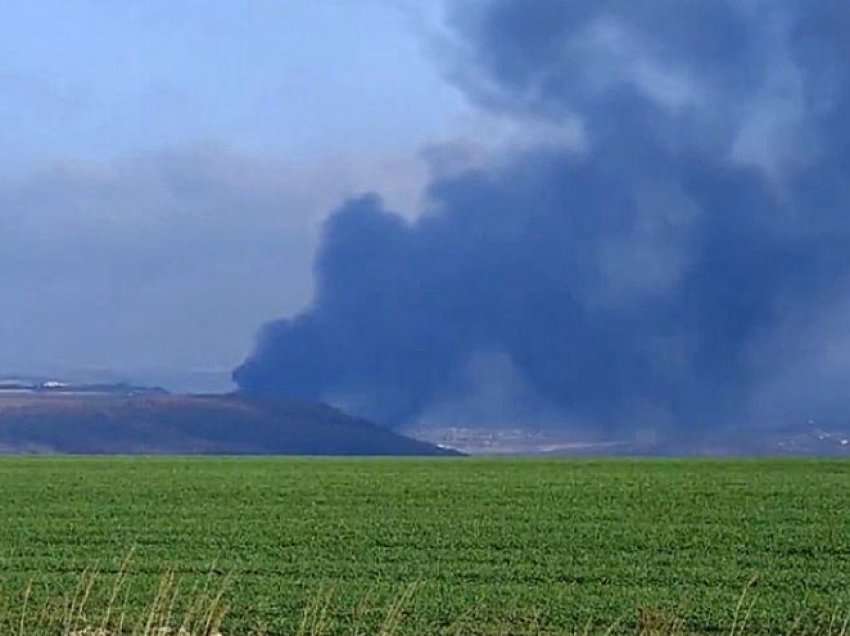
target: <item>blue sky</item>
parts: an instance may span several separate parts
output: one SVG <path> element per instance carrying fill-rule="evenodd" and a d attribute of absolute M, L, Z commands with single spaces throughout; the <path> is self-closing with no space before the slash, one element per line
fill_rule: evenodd
<path fill-rule="evenodd" d="M 14 160 L 88 159 L 103 160 L 127 154 L 211 140 L 221 141 L 242 152 L 282 154 L 301 161 L 352 148 L 375 152 L 404 149 L 447 131 L 456 112 L 463 107 L 462 98 L 440 78 L 415 34 L 417 15 L 402 5 L 377 1 L 261 1 L 245 3 L 154 0 L 142 3 L 117 3 L 93 0 L 49 1 L 33 3 L 18 2 L 6 7 L 0 31 L 0 74 L 4 87 L 3 118 L 12 123 L 2 131 L 4 147 L 15 149 Z"/>
<path fill-rule="evenodd" d="M 275 316 L 294 313 L 310 301 L 312 286 L 311 262 L 321 220 L 347 196 L 375 189 L 411 215 L 428 171 L 418 151 L 433 140 L 451 139 L 475 114 L 459 91 L 443 79 L 422 36 L 435 6 L 376 0 L 214 2 L 149 0 L 141 4 L 95 0 L 7 2 L 0 28 L 0 180 L 0 230 L 7 236 L 0 257 L 0 275 L 6 300 L 0 319 L 0 372 L 61 373 L 108 369 L 155 379 L 194 369 L 229 370 L 249 351 L 258 325 Z"/>

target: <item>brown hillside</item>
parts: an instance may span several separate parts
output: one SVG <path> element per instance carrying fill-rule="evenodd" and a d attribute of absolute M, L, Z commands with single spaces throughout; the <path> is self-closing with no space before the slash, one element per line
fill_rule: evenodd
<path fill-rule="evenodd" d="M 122 454 L 299 454 L 322 455 L 447 455 L 453 452 L 399 435 L 321 404 L 253 400 L 236 395 L 173 395 L 167 394 L 129 395 L 29 394 L 0 395 L 0 452 L 17 453 Z"/>

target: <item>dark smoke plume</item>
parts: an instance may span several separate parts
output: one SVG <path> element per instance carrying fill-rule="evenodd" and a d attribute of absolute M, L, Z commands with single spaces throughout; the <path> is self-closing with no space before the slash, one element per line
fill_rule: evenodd
<path fill-rule="evenodd" d="M 850 25 L 850 6 L 844 1 L 676 0 L 632 1 L 501 0 L 484 3 L 459 3 L 451 15 L 448 75 L 479 105 L 501 116 L 553 131 L 578 125 L 582 144 L 527 144 L 502 161 L 433 180 L 427 212 L 413 223 L 387 210 L 373 194 L 347 202 L 329 218 L 316 264 L 317 292 L 313 305 L 299 316 L 266 325 L 255 352 L 233 375 L 243 391 L 330 400 L 388 424 L 411 423 L 459 408 L 483 419 L 500 410 L 555 426 L 585 425 L 607 434 L 646 426 L 767 425 L 808 417 L 845 418 L 850 414 Z"/>

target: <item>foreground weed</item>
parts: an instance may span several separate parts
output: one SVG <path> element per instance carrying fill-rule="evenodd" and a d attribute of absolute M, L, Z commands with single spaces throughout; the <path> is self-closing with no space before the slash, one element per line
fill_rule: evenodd
<path fill-rule="evenodd" d="M 661 610 L 654 608 L 642 608 L 638 611 L 637 626 L 637 633 L 641 636 L 683 636 L 686 632 L 686 623 L 682 618 Z M 616 628 L 612 628 L 609 633 L 615 633 Z"/>
<path fill-rule="evenodd" d="M 301 623 L 297 632 L 298 636 L 320 636 L 324 634 L 329 630 L 330 624 L 328 618 L 328 609 L 331 603 L 334 591 L 332 587 L 320 590 L 305 607 L 302 617 Z"/>
<path fill-rule="evenodd" d="M 39 610 L 32 602 L 33 583 L 28 584 L 22 596 L 17 625 L 17 636 L 30 636 L 36 634 L 46 634 L 62 636 L 115 636 L 128 634 L 134 636 L 221 636 L 221 626 L 226 614 L 227 608 L 223 601 L 228 578 L 213 592 L 195 587 L 188 598 L 181 597 L 179 580 L 173 571 L 166 572 L 160 578 L 152 600 L 140 611 L 131 611 L 129 603 L 132 593 L 128 580 L 130 559 L 128 555 L 115 577 L 106 604 L 100 604 L 95 598 L 98 582 L 104 579 L 96 571 L 84 570 L 71 596 L 56 600 L 47 600 Z M 188 609 L 177 612 L 180 603 Z M 117 600 L 123 596 L 123 603 L 120 607 Z M 5 618 L 0 612 L 0 621 Z"/>
<path fill-rule="evenodd" d="M 231 633 L 222 627 L 227 612 L 224 600 L 228 579 L 211 591 L 209 579 L 201 589 L 198 585 L 181 594 L 180 581 L 174 572 L 166 572 L 160 578 L 152 599 L 143 612 L 129 619 L 127 601 L 129 592 L 127 559 L 116 576 L 109 596 L 110 602 L 99 614 L 93 602 L 97 581 L 102 580 L 95 571 L 84 571 L 73 593 L 60 604 L 46 605 L 39 611 L 32 602 L 33 583 L 28 584 L 21 597 L 17 627 L 18 636 L 47 634 L 61 636 L 223 636 Z M 355 608 L 353 616 L 363 618 L 344 631 L 334 622 L 336 591 L 333 587 L 322 588 L 305 604 L 298 629 L 292 636 L 326 636 L 343 633 L 359 636 L 398 636 L 406 633 L 405 620 L 414 615 L 410 613 L 412 602 L 421 587 L 418 582 L 403 588 L 383 610 L 384 616 L 380 626 L 365 626 L 367 614 L 376 609 L 370 605 L 371 594 L 367 592 Z M 638 608 L 631 628 L 622 618 L 604 627 L 590 618 L 583 629 L 571 631 L 574 636 L 585 636 L 630 634 L 636 636 L 685 636 L 699 632 L 689 630 L 686 618 L 680 614 L 653 607 Z M 547 628 L 544 613 L 539 611 L 524 620 L 512 620 L 496 625 L 476 625 L 471 615 L 468 621 L 457 621 L 448 630 L 440 629 L 433 633 L 458 634 L 484 634 L 501 636 L 563 634 L 562 630 Z M 799 616 L 785 633 L 789 636 L 850 636 L 850 614 L 836 611 L 816 623 Z M 747 584 L 738 599 L 728 632 L 729 636 L 744 636 L 749 633 L 748 622 L 757 601 L 752 589 L 757 580 L 754 576 Z M 271 632 L 259 628 L 250 632 L 251 636 L 266 636 Z M 123 589 L 124 606 L 117 605 Z M 233 636 L 247 632 L 233 631 Z"/>
<path fill-rule="evenodd" d="M 735 610 L 730 636 L 744 635 L 747 624 L 751 615 L 756 600 L 755 596 L 747 603 L 747 599 L 758 580 L 758 576 L 754 575 L 743 589 Z M 744 611 L 743 616 L 740 614 Z"/>

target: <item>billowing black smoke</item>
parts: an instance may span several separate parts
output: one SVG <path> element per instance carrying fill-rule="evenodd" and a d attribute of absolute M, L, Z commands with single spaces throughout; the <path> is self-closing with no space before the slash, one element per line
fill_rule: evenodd
<path fill-rule="evenodd" d="M 297 317 L 271 323 L 261 331 L 256 352 L 233 374 L 243 391 L 330 400 L 388 424 L 409 423 L 466 407 L 470 417 L 486 418 L 500 410 L 555 425 L 588 424 L 608 432 L 642 426 L 760 425 L 806 417 L 850 416 L 850 37 L 850 6 L 845 1 L 676 0 L 634 1 L 500 0 L 487 3 L 459 3 L 449 22 L 455 35 L 448 74 L 478 105 L 536 129 L 538 142 L 490 164 L 432 182 L 427 212 L 413 223 L 385 209 L 374 194 L 350 201 L 330 216 L 316 264 L 317 292 L 313 306 Z M 582 143 L 557 143 L 558 132 L 568 127 L 581 130 Z M 540 129 L 552 132 L 553 141 L 540 140 Z"/>

